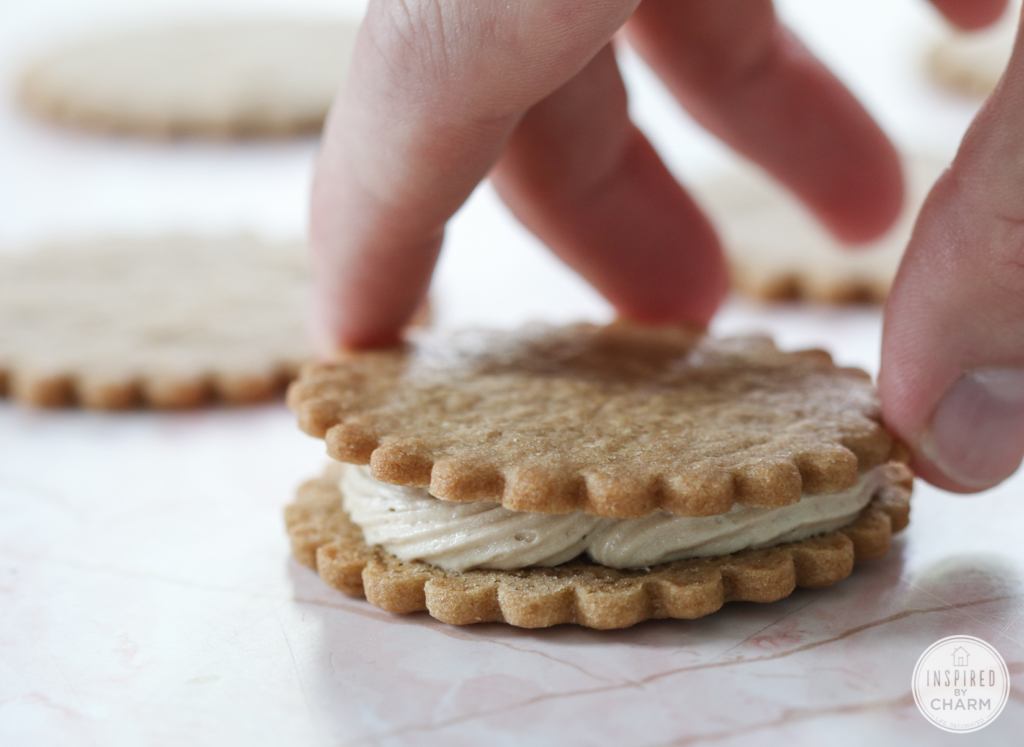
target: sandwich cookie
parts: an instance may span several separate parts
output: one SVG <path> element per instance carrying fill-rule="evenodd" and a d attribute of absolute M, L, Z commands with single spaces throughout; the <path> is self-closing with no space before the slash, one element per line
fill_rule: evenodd
<path fill-rule="evenodd" d="M 912 480 L 902 447 L 880 425 L 877 395 L 866 373 L 836 367 L 824 351 L 781 352 L 765 337 L 715 339 L 686 328 L 646 328 L 619 323 L 607 326 L 530 327 L 514 332 L 411 333 L 401 348 L 346 354 L 335 362 L 307 366 L 288 394 L 304 432 L 324 439 L 335 463 L 324 476 L 305 484 L 285 514 L 295 556 L 335 587 L 393 612 L 425 611 L 450 624 L 497 621 L 533 628 L 569 622 L 597 628 L 620 628 L 651 618 L 693 618 L 712 613 L 728 600 L 775 601 L 799 586 L 820 587 L 839 581 L 851 572 L 855 561 L 884 556 L 892 533 L 907 525 Z"/>

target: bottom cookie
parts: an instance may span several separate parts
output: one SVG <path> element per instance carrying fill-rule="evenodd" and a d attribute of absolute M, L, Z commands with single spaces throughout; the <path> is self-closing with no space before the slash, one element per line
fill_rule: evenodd
<path fill-rule="evenodd" d="M 912 475 L 906 466 L 893 462 L 886 467 L 885 479 L 869 503 L 852 523 L 840 530 L 798 542 L 725 556 L 671 562 L 645 569 L 619 570 L 579 560 L 553 567 L 537 567 L 514 571 L 486 570 L 451 572 L 416 561 L 404 562 L 382 549 L 365 545 L 361 530 L 348 519 L 338 487 L 338 465 L 332 465 L 323 476 L 301 485 L 295 501 L 284 513 L 295 559 L 315 569 L 326 583 L 353 597 L 363 597 L 382 610 L 398 613 L 425 611 L 442 622 L 459 625 L 483 622 L 501 622 L 532 629 L 569 622 L 597 629 L 625 628 L 645 620 L 666 618 L 693 619 L 712 613 L 729 601 L 773 602 L 788 596 L 796 587 L 817 588 L 833 584 L 851 574 L 855 561 L 876 559 L 888 553 L 891 535 L 908 525 Z"/>

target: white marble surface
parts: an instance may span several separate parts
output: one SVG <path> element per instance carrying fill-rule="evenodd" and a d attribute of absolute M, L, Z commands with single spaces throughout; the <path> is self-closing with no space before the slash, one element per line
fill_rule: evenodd
<path fill-rule="evenodd" d="M 280 513 L 297 484 L 323 465 L 323 445 L 300 434 L 282 406 L 176 414 L 39 412 L 0 403 L 0 745 L 268 744 L 377 745 L 579 744 L 583 745 L 1020 744 L 1024 715 L 1024 476 L 976 498 L 955 497 L 919 484 L 910 526 L 885 559 L 864 565 L 835 588 L 802 592 L 773 605 L 734 604 L 703 620 L 650 622 L 625 631 L 599 632 L 568 627 L 530 632 L 497 625 L 453 629 L 423 615 L 395 617 L 335 592 L 290 558 Z M 231 146 L 138 144 L 76 135 L 34 124 L 13 110 L 7 96 L 0 107 L 0 247 L 62 235 L 176 229 L 300 235 L 313 143 Z M 870 104 L 898 140 L 945 151 L 955 146 L 973 107 L 929 89 L 916 70 L 917 53 L 937 24 L 920 2 L 791 2 L 782 9 Z M 511 324 L 526 319 L 607 318 L 608 310 L 581 282 L 546 256 L 483 188 L 455 221 L 435 289 L 439 324 Z M 1010 702 L 995 724 L 974 735 L 948 735 L 927 724 L 914 707 L 909 685 L 915 659 L 936 639 L 961 632 L 991 641 L 1009 663 L 1013 684 Z M 720 332 L 767 328 L 787 347 L 813 345 L 831 348 L 840 361 L 876 370 L 880 317 L 873 311 L 758 307 L 733 301 L 715 323 Z M 13 72 L 26 51 L 73 29 L 117 20 L 129 4 L 119 0 L 0 2 L 0 83 L 9 94 Z M 720 167 L 727 155 L 677 114 L 635 61 L 626 59 L 636 113 L 683 177 Z M 166 3 L 133 3 L 130 12 L 172 13 Z M 200 2 L 175 4 L 194 13 Z"/>

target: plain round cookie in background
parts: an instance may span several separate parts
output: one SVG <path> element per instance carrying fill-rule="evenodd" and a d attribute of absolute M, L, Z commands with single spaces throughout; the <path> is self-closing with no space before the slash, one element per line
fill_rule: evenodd
<path fill-rule="evenodd" d="M 213 401 L 240 403 L 263 401 L 280 395 L 285 385 L 312 356 L 303 325 L 308 279 L 305 247 L 300 244 L 272 245 L 247 236 L 213 239 L 172 236 L 148 239 L 110 239 L 45 247 L 34 251 L 0 256 L 0 395 L 5 389 L 14 399 L 39 406 L 81 406 L 99 409 L 120 409 L 142 405 L 159 408 L 195 407 Z"/>
<path fill-rule="evenodd" d="M 741 293 L 763 300 L 783 300 L 802 299 L 825 303 L 882 303 L 887 296 L 923 201 L 946 164 L 946 160 L 922 155 L 904 156 L 907 191 L 904 209 L 895 226 L 881 238 L 867 245 L 849 247 L 836 240 L 792 194 L 762 172 L 750 166 L 691 187 L 693 194 L 708 213 L 719 232 L 730 264 L 734 288 Z"/>
<path fill-rule="evenodd" d="M 340 21 L 252 20 L 200 23 L 141 29 L 86 39 L 70 43 L 27 67 L 20 82 L 20 99 L 27 109 L 50 121 L 91 130 L 154 137 L 188 136 L 218 138 L 275 137 L 319 132 L 330 105 L 347 72 L 358 24 Z"/>
<path fill-rule="evenodd" d="M 985 98 L 994 90 L 1011 56 L 1021 10 L 1021 2 L 1013 0 L 1002 18 L 993 26 L 979 31 L 967 32 L 949 29 L 945 37 L 934 44 L 926 57 L 926 71 L 935 82 L 953 92 L 972 97 Z"/>

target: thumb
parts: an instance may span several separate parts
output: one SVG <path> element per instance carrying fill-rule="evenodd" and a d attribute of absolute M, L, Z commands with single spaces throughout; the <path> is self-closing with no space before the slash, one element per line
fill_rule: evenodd
<path fill-rule="evenodd" d="M 885 421 L 912 449 L 917 473 L 938 487 L 970 493 L 993 486 L 1015 472 L 1024 454 L 1024 51 L 1020 34 L 1005 76 L 971 126 L 951 167 L 936 183 L 922 210 L 886 308 L 879 384 Z"/>

